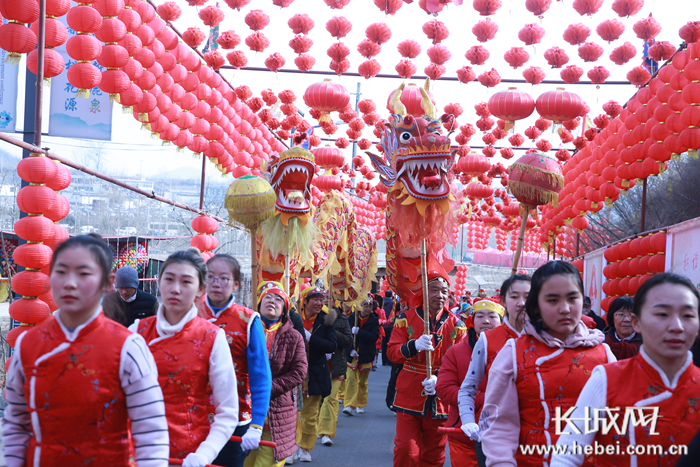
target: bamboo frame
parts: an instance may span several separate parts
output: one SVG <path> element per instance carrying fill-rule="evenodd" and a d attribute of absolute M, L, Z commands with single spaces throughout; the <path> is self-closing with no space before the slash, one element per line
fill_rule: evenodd
<path fill-rule="evenodd" d="M 422 279 L 423 301 L 423 313 L 424 327 L 423 334 L 426 335 L 431 336 L 430 325 L 430 318 L 428 294 L 427 258 L 427 240 L 423 239 L 421 242 L 421 271 Z M 425 351 L 426 361 L 426 368 L 427 378 L 432 377 L 432 356 L 430 351 Z"/>

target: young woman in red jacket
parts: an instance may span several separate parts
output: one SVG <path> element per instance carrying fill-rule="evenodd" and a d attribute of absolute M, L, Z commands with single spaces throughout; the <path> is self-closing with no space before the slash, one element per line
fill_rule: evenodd
<path fill-rule="evenodd" d="M 50 284 L 52 293 L 59 310 L 45 321 L 18 336 L 8 373 L 5 395 L 8 404 L 4 411 L 3 428 L 4 456 L 9 467 L 54 467 L 88 465 L 113 467 L 142 467 L 166 467 L 168 463 L 168 431 L 162 392 L 158 384 L 156 364 L 143 338 L 104 316 L 100 303 L 104 293 L 113 289 L 112 250 L 95 234 L 72 237 L 57 247 L 51 262 Z"/>
<path fill-rule="evenodd" d="M 445 426 L 459 428 L 462 424 L 459 414 L 458 401 L 458 394 L 462 383 L 467 373 L 472 356 L 472 350 L 468 340 L 464 339 L 459 343 L 449 348 L 443 358 L 436 387 L 437 393 L 442 400 L 449 404 L 449 415 Z M 505 310 L 499 305 L 489 300 L 480 300 L 473 305 L 473 315 L 468 318 L 467 327 L 472 320 L 477 336 L 500 325 Z M 450 457 L 452 467 L 478 467 L 475 448 L 475 442 L 460 432 L 459 434 L 448 434 Z"/>
<path fill-rule="evenodd" d="M 155 358 L 158 368 L 158 381 L 163 391 L 170 438 L 170 458 L 184 459 L 183 467 L 203 467 L 213 461 L 232 435 L 238 421 L 238 404 L 237 385 L 231 356 L 223 329 L 198 317 L 195 300 L 204 294 L 207 274 L 207 268 L 199 251 L 193 249 L 172 253 L 162 265 L 159 275 L 159 286 L 162 302 L 155 317 L 138 320 L 129 328 L 144 337 Z"/>
<path fill-rule="evenodd" d="M 632 324 L 634 331 L 642 334 L 645 338 L 638 355 L 618 362 L 596 367 L 580 394 L 570 420 L 585 419 L 586 411 L 592 419 L 598 413 L 606 425 L 612 425 L 612 418 L 606 415 L 608 410 L 618 415 L 617 422 L 608 430 L 579 421 L 573 421 L 568 423 L 557 443 L 567 454 L 555 455 L 550 465 L 560 467 L 586 465 L 608 467 L 649 466 L 674 467 L 700 425 L 699 397 L 700 393 L 700 369 L 694 366 L 690 349 L 697 337 L 700 326 L 698 311 L 700 294 L 693 283 L 685 277 L 670 273 L 663 273 L 650 278 L 638 290 L 634 299 Z M 645 418 L 640 424 L 629 423 L 626 430 L 621 428 L 631 409 L 638 420 Z M 596 446 L 614 449 L 611 453 L 594 452 Z M 591 454 L 573 449 L 576 444 L 582 450 L 589 447 Z"/>
<path fill-rule="evenodd" d="M 554 419 L 558 409 L 564 414 L 574 403 L 596 365 L 616 361 L 600 330 L 587 328 L 581 321 L 583 305 L 583 284 L 578 270 L 568 262 L 551 261 L 534 271 L 531 288 L 525 307 L 527 315 L 522 336 L 507 342 L 491 366 L 484 404 L 480 418 L 482 448 L 486 458 L 486 467 L 541 467 L 548 462 L 551 453 L 535 450 L 539 447 L 552 446 L 559 436 Z"/>

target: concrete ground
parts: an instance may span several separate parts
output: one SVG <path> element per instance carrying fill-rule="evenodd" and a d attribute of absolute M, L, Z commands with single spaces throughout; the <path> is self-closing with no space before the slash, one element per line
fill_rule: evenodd
<path fill-rule="evenodd" d="M 386 390 L 390 375 L 390 367 L 380 365 L 375 372 L 371 373 L 369 379 L 369 393 L 368 404 L 363 415 L 348 416 L 343 414 L 341 404 L 336 436 L 333 446 L 329 447 L 322 445 L 320 438 L 311 454 L 312 458 L 312 463 L 302 463 L 295 460 L 294 465 L 311 465 L 339 467 L 375 466 L 390 467 L 393 463 L 393 442 L 396 431 L 396 415 L 386 407 L 385 400 Z M 450 466 L 449 453 L 444 466 Z"/>

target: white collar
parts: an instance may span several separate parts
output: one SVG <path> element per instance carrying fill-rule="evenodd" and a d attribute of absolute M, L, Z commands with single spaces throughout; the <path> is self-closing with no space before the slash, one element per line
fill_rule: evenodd
<path fill-rule="evenodd" d="M 504 315 L 504 323 L 514 332 L 519 336 L 522 334 L 522 331 L 520 332 L 517 331 L 509 321 L 508 316 L 507 314 L 505 317 Z"/>
<path fill-rule="evenodd" d="M 684 364 L 678 371 L 674 376 L 672 381 L 670 383 L 666 374 L 657 364 L 645 351 L 644 344 L 640 348 L 640 354 L 650 366 L 656 370 L 661 378 L 663 382 L 666 387 L 672 390 L 676 388 L 678 381 L 680 377 L 692 363 L 693 359 L 690 351 L 687 352 L 686 362 Z"/>
<path fill-rule="evenodd" d="M 631 342 L 631 340 L 635 337 L 636 333 L 637 332 L 634 332 L 629 336 L 625 338 L 620 337 L 617 333 L 618 332 L 614 331 L 616 339 L 620 342 Z"/>
<path fill-rule="evenodd" d="M 131 302 L 135 301 L 138 293 L 138 289 L 137 289 L 133 296 L 127 299 L 124 299 L 118 291 L 117 292 L 122 300 L 123 301 L 127 303 L 131 303 Z"/>
<path fill-rule="evenodd" d="M 71 331 L 64 324 L 61 319 L 60 314 L 60 309 L 55 312 L 55 317 L 60 327 L 68 341 L 73 342 L 77 339 L 81 330 L 91 323 L 98 315 L 102 313 L 102 308 L 100 305 L 97 310 L 87 321 Z"/>
<path fill-rule="evenodd" d="M 163 304 L 160 304 L 156 316 L 156 329 L 160 337 L 171 337 L 182 330 L 186 324 L 197 317 L 197 309 L 195 305 L 193 305 L 180 321 L 174 325 L 169 323 L 165 318 L 163 312 Z"/>

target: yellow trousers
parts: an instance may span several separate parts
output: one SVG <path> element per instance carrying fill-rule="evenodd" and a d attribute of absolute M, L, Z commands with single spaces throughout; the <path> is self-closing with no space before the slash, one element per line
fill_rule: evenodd
<path fill-rule="evenodd" d="M 249 453 L 244 462 L 244 467 L 280 467 L 284 465 L 286 459 L 276 462 L 274 458 L 273 448 L 264 446 L 259 446 L 258 449 L 249 451 Z M 263 430 L 262 436 L 262 440 L 272 441 L 271 435 L 269 430 Z"/>
<path fill-rule="evenodd" d="M 368 395 L 368 379 L 370 371 L 369 370 L 361 371 L 359 368 L 355 370 L 348 368 L 347 371 L 346 391 L 344 403 L 344 407 L 353 407 L 351 408 L 364 407 L 367 405 Z"/>
<path fill-rule="evenodd" d="M 342 380 L 338 391 L 338 399 L 340 400 L 344 400 L 344 399 L 346 384 L 345 380 Z"/>
<path fill-rule="evenodd" d="M 303 406 L 302 411 L 298 413 L 299 417 L 297 421 L 296 441 L 298 446 L 309 451 L 313 451 L 317 438 L 319 417 L 322 400 L 321 395 L 303 396 Z"/>
<path fill-rule="evenodd" d="M 318 426 L 318 433 L 321 435 L 327 435 L 331 438 L 335 438 L 339 409 L 339 399 L 338 395 L 341 385 L 345 381 L 338 379 L 332 379 L 332 389 L 330 395 L 325 398 L 321 408 Z"/>

